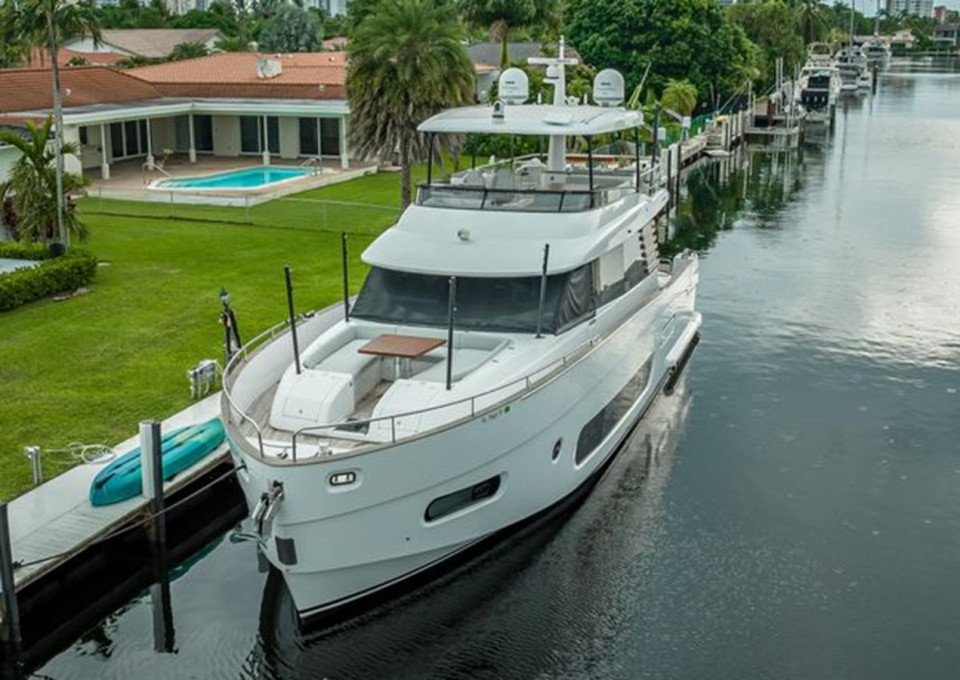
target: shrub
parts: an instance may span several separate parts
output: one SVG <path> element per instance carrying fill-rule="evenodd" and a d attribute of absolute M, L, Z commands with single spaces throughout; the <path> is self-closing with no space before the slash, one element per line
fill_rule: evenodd
<path fill-rule="evenodd" d="M 13 241 L 11 242 L 0 243 L 0 258 L 4 258 L 28 260 L 42 260 L 50 257 L 50 252 L 44 245 L 37 243 Z"/>
<path fill-rule="evenodd" d="M 93 255 L 79 250 L 73 250 L 62 257 L 44 260 L 38 267 L 23 269 L 0 275 L 0 311 L 6 311 L 35 300 L 74 289 L 87 284 L 92 280 L 96 272 L 97 260 Z M 0 256 L 5 256 L 6 248 L 11 244 L 3 244 L 0 248 Z M 23 259 L 43 259 L 36 257 Z"/>

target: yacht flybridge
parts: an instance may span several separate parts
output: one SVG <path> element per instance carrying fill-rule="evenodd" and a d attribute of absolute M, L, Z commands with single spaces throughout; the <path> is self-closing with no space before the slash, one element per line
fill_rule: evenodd
<path fill-rule="evenodd" d="M 434 178 L 432 166 L 411 207 L 362 254 L 371 269 L 357 298 L 311 315 L 292 318 L 243 347 L 224 370 L 223 418 L 261 552 L 284 576 L 300 615 L 309 615 L 357 601 L 439 565 L 589 487 L 660 390 L 683 365 L 696 341 L 701 318 L 694 308 L 699 269 L 696 254 L 683 253 L 661 262 L 656 224 L 669 199 L 656 173 L 641 162 L 637 141 L 643 114 L 623 108 L 623 78 L 614 71 L 601 71 L 593 85 L 593 106 L 566 96 L 563 43 L 557 58 L 530 60 L 545 67 L 554 94 L 552 104 L 529 104 L 525 72 L 510 68 L 501 76 L 496 104 L 453 109 L 430 118 L 418 128 L 432 143 L 437 135 L 511 136 L 547 140 L 548 152 L 468 169 L 445 179 Z M 626 156 L 594 153 L 616 137 L 635 144 Z"/>

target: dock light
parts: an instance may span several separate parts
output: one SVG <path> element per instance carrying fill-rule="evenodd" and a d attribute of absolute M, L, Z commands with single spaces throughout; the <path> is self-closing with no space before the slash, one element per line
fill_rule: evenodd
<path fill-rule="evenodd" d="M 466 242 L 470 241 L 471 237 L 471 233 L 469 229 L 463 228 L 458 230 L 457 235 L 460 240 Z"/>

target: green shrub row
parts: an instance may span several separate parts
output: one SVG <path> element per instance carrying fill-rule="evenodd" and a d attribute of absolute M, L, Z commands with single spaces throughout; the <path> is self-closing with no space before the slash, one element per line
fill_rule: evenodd
<path fill-rule="evenodd" d="M 89 253 L 74 250 L 61 257 L 44 261 L 39 266 L 28 269 L 22 269 L 0 275 L 0 311 L 5 311 L 48 296 L 76 289 L 89 283 L 94 277 L 97 266 L 97 259 Z"/>
<path fill-rule="evenodd" d="M 13 241 L 8 242 L 0 242 L 0 258 L 20 259 L 31 260 L 41 260 L 50 258 L 50 252 L 48 248 L 42 244 L 36 243 Z"/>

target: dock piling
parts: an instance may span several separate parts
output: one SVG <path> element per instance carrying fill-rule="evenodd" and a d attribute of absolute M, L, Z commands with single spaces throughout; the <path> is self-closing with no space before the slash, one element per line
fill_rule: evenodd
<path fill-rule="evenodd" d="M 14 577 L 14 559 L 10 534 L 8 512 L 8 505 L 4 502 L 0 502 L 0 588 L 2 588 L 2 622 L 0 622 L 0 640 L 11 653 L 3 655 L 8 658 L 19 659 L 21 639 L 20 616 Z"/>
<path fill-rule="evenodd" d="M 166 541 L 166 526 L 164 508 L 161 430 L 161 423 L 151 420 L 140 422 L 141 463 L 143 474 L 143 495 L 151 501 L 151 510 L 152 522 L 148 530 L 148 536 L 151 542 L 158 545 L 164 545 Z"/>

